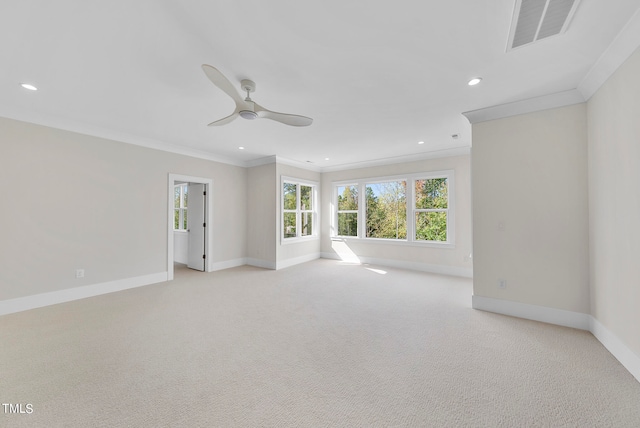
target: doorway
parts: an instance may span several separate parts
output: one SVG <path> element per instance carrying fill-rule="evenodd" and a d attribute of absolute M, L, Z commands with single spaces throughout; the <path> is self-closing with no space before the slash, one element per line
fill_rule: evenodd
<path fill-rule="evenodd" d="M 168 225 L 167 278 L 171 281 L 174 277 L 174 267 L 176 238 L 174 234 L 178 233 L 178 239 L 187 241 L 184 248 L 187 253 L 183 261 L 192 269 L 208 272 L 212 272 L 212 263 L 210 255 L 212 248 L 212 205 L 213 197 L 212 193 L 213 179 L 176 174 L 169 174 L 168 185 Z M 175 222 L 177 209 L 175 201 L 175 191 L 176 185 L 188 185 L 189 204 L 184 213 L 178 214 L 181 221 L 187 216 L 186 229 L 176 233 Z"/>

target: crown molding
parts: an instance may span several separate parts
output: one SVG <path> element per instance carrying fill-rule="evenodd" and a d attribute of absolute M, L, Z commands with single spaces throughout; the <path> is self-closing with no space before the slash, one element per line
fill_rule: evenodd
<path fill-rule="evenodd" d="M 353 163 L 329 167 L 322 167 L 306 162 L 298 161 L 275 155 L 263 157 L 247 161 L 242 161 L 212 154 L 208 152 L 177 145 L 162 141 L 138 136 L 62 118 L 39 114 L 35 112 L 12 108 L 10 109 L 0 105 L 0 117 L 34 124 L 90 136 L 167 152 L 217 162 L 247 168 L 274 163 L 283 164 L 319 173 L 378 165 L 391 164 L 433 158 L 464 155 L 469 155 L 469 148 L 438 150 L 419 155 L 411 155 Z"/>
<path fill-rule="evenodd" d="M 243 166 L 248 168 L 260 166 L 268 164 L 276 163 L 276 157 L 277 156 L 273 155 L 272 156 L 268 156 L 255 159 L 247 161 L 245 161 Z"/>
<path fill-rule="evenodd" d="M 462 113 L 472 124 L 485 121 L 503 118 L 547 109 L 561 107 L 588 101 L 594 94 L 611 76 L 640 46 L 640 9 L 638 9 L 609 46 L 590 69 L 575 89 L 500 105 L 484 108 Z"/>
<path fill-rule="evenodd" d="M 319 167 L 310 163 L 298 161 L 275 155 L 264 157 L 247 161 L 244 164 L 244 166 L 249 168 L 274 163 L 279 164 L 283 164 L 292 166 L 306 170 L 317 172 L 322 172 L 322 169 Z"/>
<path fill-rule="evenodd" d="M 578 85 L 578 89 L 586 101 L 590 99 L 594 94 L 611 76 L 636 50 L 640 45 L 640 8 L 636 12 L 618 34 L 612 43 L 604 52 L 596 62 Z"/>
<path fill-rule="evenodd" d="M 406 155 L 394 157 L 337 165 L 333 166 L 319 167 L 315 165 L 274 155 L 245 162 L 245 167 L 254 167 L 273 163 L 288 165 L 315 172 L 323 173 L 376 166 L 388 165 L 440 158 L 449 157 L 470 155 L 471 147 L 460 147 L 456 148 L 452 148 L 435 150 L 417 155 Z"/>
<path fill-rule="evenodd" d="M 48 115 L 44 115 L 33 111 L 12 107 L 0 106 L 0 116 L 10 119 L 25 122 L 57 129 L 109 140 L 187 156 L 243 167 L 244 162 L 218 155 L 214 155 L 209 152 L 190 148 L 155 139 L 135 135 L 94 125 L 82 123 L 74 120 Z"/>
<path fill-rule="evenodd" d="M 321 173 L 353 169 L 396 164 L 403 163 L 440 158 L 470 155 L 471 147 L 458 147 L 456 148 L 438 149 L 420 154 L 416 154 L 399 156 L 374 160 L 364 161 L 339 165 L 323 167 Z"/>
<path fill-rule="evenodd" d="M 576 89 L 560 92 L 547 95 L 499 105 L 461 113 L 468 119 L 471 124 L 514 116 L 554 108 L 562 107 L 585 102 L 583 95 Z"/>
<path fill-rule="evenodd" d="M 278 156 L 275 155 L 276 163 L 283 164 L 315 172 L 322 172 L 323 168 L 309 162 L 303 162 L 290 159 Z"/>

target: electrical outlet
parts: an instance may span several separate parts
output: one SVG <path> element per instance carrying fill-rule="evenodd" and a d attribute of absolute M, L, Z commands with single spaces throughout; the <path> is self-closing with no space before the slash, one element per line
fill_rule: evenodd
<path fill-rule="evenodd" d="M 76 269 L 76 278 L 83 278 L 85 274 L 85 273 L 84 269 Z"/>
<path fill-rule="evenodd" d="M 498 288 L 503 289 L 507 288 L 506 287 L 506 280 L 502 279 L 499 279 L 498 282 Z"/>

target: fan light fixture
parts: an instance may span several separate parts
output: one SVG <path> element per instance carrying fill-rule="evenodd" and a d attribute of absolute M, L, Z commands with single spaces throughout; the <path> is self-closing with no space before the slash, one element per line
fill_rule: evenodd
<path fill-rule="evenodd" d="M 239 115 L 243 118 L 249 120 L 253 120 L 257 118 L 258 118 L 258 114 L 252 111 L 247 110 L 243 110 L 239 112 Z"/>

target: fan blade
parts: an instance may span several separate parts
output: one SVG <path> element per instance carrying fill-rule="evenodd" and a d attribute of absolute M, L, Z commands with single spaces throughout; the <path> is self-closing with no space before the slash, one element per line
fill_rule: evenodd
<path fill-rule="evenodd" d="M 207 64 L 203 64 L 202 67 L 203 70 L 207 76 L 211 81 L 215 85 L 223 91 L 228 95 L 235 101 L 236 105 L 242 105 L 244 101 L 243 99 L 230 81 L 218 70 L 214 67 Z"/>
<path fill-rule="evenodd" d="M 288 114 L 271 111 L 264 108 L 260 106 L 254 102 L 255 109 L 254 110 L 257 115 L 261 118 L 265 118 L 280 122 L 288 125 L 295 126 L 308 126 L 312 124 L 313 120 L 311 118 L 299 115 Z"/>
<path fill-rule="evenodd" d="M 210 123 L 209 122 L 208 126 L 219 126 L 224 125 L 231 122 L 236 119 L 239 115 L 239 111 L 237 109 L 236 111 L 230 115 L 226 117 Z"/>

